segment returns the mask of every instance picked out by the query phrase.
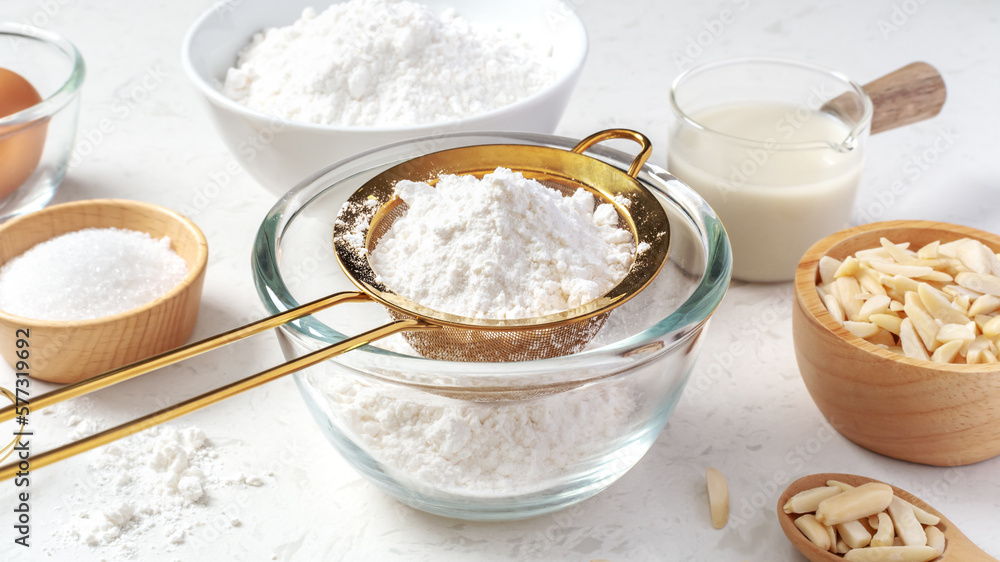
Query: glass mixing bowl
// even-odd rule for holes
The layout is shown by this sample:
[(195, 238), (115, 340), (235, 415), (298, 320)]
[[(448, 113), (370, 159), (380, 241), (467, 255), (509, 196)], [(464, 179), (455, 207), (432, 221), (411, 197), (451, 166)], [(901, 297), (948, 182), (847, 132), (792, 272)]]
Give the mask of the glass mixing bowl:
[[(476, 363), (429, 360), (416, 355), (399, 335), (359, 348), (294, 375), (308, 408), (332, 444), (364, 477), (401, 502), (438, 515), (473, 520), (519, 519), (558, 510), (598, 493), (626, 473), (653, 444), (679, 399), (697, 355), (708, 321), (729, 286), (731, 263), (730, 245), (720, 221), (701, 197), (663, 170), (646, 164), (638, 177), (659, 199), (670, 220), (671, 248), (665, 267), (645, 290), (611, 313), (601, 331), (584, 351), (563, 357), (511, 363)], [(269, 313), (277, 313), (333, 292), (355, 289), (336, 263), (332, 242), (333, 223), (344, 200), (367, 180), (390, 166), (429, 152), (479, 144), (534, 144), (569, 150), (578, 141), (549, 135), (510, 133), (460, 133), (401, 142), (365, 152), (333, 164), (292, 189), (273, 207), (258, 231), (252, 260), (257, 292)], [(293, 358), (389, 321), (387, 311), (375, 303), (349, 303), (288, 324), (277, 331), (285, 358)], [(586, 152), (625, 171), (634, 156), (602, 146)]]

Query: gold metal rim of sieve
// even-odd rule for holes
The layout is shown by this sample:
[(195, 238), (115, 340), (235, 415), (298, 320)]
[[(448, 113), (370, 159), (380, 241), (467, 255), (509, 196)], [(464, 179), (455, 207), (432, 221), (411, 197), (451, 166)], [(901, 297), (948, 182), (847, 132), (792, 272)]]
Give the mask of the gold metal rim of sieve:
[[(638, 173), (648, 156), (651, 146), (647, 138), (638, 132), (621, 129), (613, 129), (596, 133), (584, 139), (570, 150), (533, 145), (481, 145), (444, 150), (408, 160), (384, 171), (368, 181), (348, 198), (335, 223), (333, 238), (336, 257), (345, 274), (361, 291), (390, 310), (437, 325), (469, 330), (490, 331), (518, 331), (560, 327), (602, 315), (626, 302), (644, 289), (663, 267), (669, 253), (670, 231), (666, 213), (653, 194), (637, 180)], [(403, 202), (394, 196), (394, 185), (401, 180), (433, 182), (442, 174), (473, 175), (480, 178), (501, 165), (548, 185), (557, 184), (565, 190), (585, 189), (603, 203), (612, 203), (620, 218), (619, 226), (630, 231), (636, 248), (645, 243), (649, 247), (636, 255), (634, 262), (623, 279), (602, 297), (569, 310), (538, 317), (513, 319), (492, 319), (465, 317), (431, 309), (395, 293), (379, 281), (367, 257), (382, 234), (378, 225)], [(625, 138), (637, 141), (643, 148), (626, 172), (582, 153), (592, 145), (612, 138)], [(367, 226), (363, 251), (349, 242), (357, 233), (359, 224)]]

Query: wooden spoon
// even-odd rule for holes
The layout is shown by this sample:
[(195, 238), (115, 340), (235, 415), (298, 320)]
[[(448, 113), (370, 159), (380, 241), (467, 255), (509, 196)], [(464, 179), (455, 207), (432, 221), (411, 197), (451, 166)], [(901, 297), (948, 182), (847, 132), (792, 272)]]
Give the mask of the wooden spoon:
[[(940, 73), (932, 66), (923, 62), (914, 62), (864, 85), (862, 89), (870, 96), (873, 106), (873, 115), (869, 133), (874, 134), (934, 117), (941, 111), (946, 98), (946, 88)], [(826, 103), (821, 109), (852, 120), (860, 118), (860, 108), (854, 95), (850, 93), (846, 93)]]
[[(795, 547), (812, 562), (844, 562), (842, 556), (820, 549), (805, 537), (793, 522), (799, 514), (786, 514), (782, 508), (790, 497), (804, 490), (824, 486), (828, 480), (835, 480), (855, 486), (870, 482), (879, 482), (878, 480), (850, 474), (828, 473), (820, 473), (801, 478), (792, 483), (782, 494), (778, 500), (777, 509), (778, 519), (783, 531)], [(946, 544), (944, 554), (933, 562), (999, 562), (979, 548), (942, 514), (921, 499), (899, 488), (890, 485), (896, 496), (939, 517), (941, 521), (937, 526), (945, 536)]]

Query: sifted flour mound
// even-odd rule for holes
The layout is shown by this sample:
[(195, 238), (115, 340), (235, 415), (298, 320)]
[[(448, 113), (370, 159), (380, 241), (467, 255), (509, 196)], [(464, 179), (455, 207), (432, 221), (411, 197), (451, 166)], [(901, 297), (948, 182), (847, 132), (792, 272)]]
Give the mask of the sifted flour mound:
[(370, 255), (370, 262), (380, 281), (397, 293), (429, 308), (468, 317), (509, 319), (541, 316), (574, 308), (602, 296), (623, 278), (633, 261), (635, 248), (631, 233), (618, 227), (618, 215), (612, 204), (595, 205), (595, 196), (580, 188), (570, 197), (510, 170), (501, 167), (479, 180), (472, 176), (443, 175), (435, 186), (404, 180), (396, 184), (396, 193), (409, 207), (406, 215), (395, 221)]
[(267, 29), (255, 35), (250, 44), (239, 53), (236, 67), (228, 70), (222, 92), (230, 98), (249, 107), (279, 117), (320, 124), (346, 126), (412, 125), (451, 120), (494, 110), (529, 96), (555, 80), (549, 54), (508, 32), (493, 30), (466, 22), (449, 9), (437, 18), (426, 5), (405, 1), (377, 0), (353, 0), (335, 4), (319, 15), (311, 7), (303, 11), (302, 18), (288, 27)]

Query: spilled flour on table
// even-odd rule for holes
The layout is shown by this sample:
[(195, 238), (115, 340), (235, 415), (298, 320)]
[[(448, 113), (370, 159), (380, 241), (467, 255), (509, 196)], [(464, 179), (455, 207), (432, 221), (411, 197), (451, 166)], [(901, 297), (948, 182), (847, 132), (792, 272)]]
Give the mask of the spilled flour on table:
[[(211, 521), (213, 532), (218, 531), (220, 513), (228, 527), (241, 526), (240, 520), (212, 502), (214, 493), (229, 486), (262, 486), (263, 480), (256, 476), (237, 475), (221, 478), (217, 452), (204, 432), (198, 427), (163, 425), (132, 435), (90, 452), (87, 473), (75, 482), (75, 491), (62, 497), (61, 510), (66, 512), (63, 525), (53, 533), (54, 543), (48, 554), (74, 548), (88, 559), (129, 560), (138, 558), (141, 551), (158, 550), (154, 545), (164, 544), (160, 552), (172, 552), (188, 542)], [(69, 439), (76, 440), (111, 426), (101, 418), (85, 414), (79, 406), (64, 402), (42, 412), (58, 415), (71, 429)], [(87, 399), (76, 399), (84, 404)]]

